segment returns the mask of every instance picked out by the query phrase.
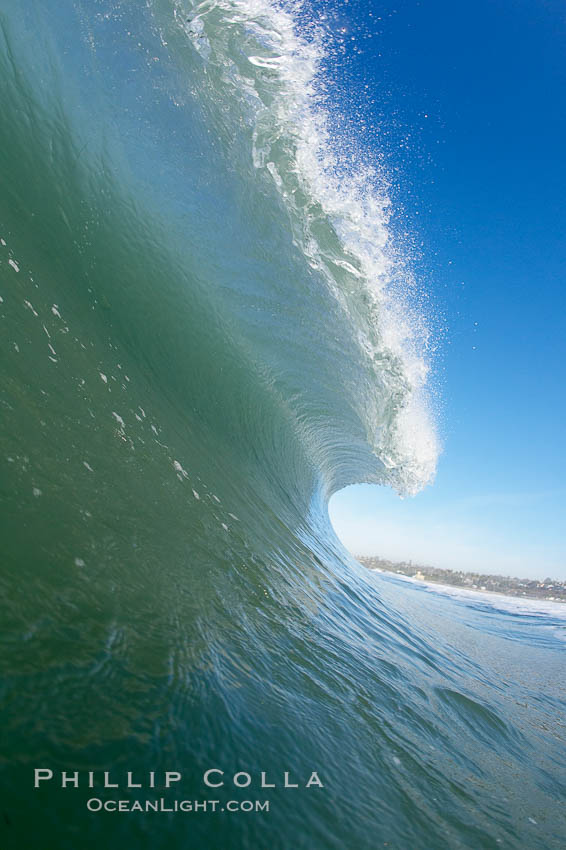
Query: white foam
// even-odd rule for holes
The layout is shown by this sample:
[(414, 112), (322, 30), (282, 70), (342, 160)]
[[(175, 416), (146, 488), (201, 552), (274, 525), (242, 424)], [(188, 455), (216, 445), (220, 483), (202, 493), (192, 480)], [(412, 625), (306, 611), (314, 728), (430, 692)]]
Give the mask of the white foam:
[(178, 477), (181, 478), (188, 479), (189, 476), (185, 469), (182, 466), (177, 460), (173, 460), (173, 466), (175, 470), (178, 473)]
[(122, 430), (125, 430), (125, 423), (123, 419), (119, 414), (112, 410), (112, 414), (120, 426)]

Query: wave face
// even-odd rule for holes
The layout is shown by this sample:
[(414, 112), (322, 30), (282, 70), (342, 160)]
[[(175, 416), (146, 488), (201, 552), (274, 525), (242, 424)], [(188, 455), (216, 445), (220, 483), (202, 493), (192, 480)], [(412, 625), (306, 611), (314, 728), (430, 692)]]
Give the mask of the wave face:
[[(343, 550), (328, 523), (326, 500), (344, 485), (367, 480), (413, 494), (433, 478), (439, 447), (427, 400), (428, 336), (409, 274), (390, 235), (386, 178), (337, 132), (323, 71), (324, 39), (302, 11), (255, 0), (228, 2), (24, 0), (1, 4), (0, 277), (2, 431), (0, 437), (3, 562), (0, 582), (7, 603), (1, 633), (4, 750), (2, 847), (231, 848), (550, 848), (559, 847), (558, 806), (563, 733), (553, 719), (565, 705), (556, 680), (561, 623), (552, 616), (522, 614), (420, 595), (420, 589), (363, 571)], [(253, 774), (252, 788), (216, 790), (209, 799), (271, 799), (270, 813), (88, 814), (89, 789), (31, 788), (33, 768), (143, 774), (183, 771), (182, 799), (206, 799), (201, 774), (210, 767)], [(325, 788), (282, 789), (284, 771), (302, 785), (317, 770)], [(536, 667), (542, 694), (520, 671)], [(277, 788), (259, 789), (261, 770)], [(156, 795), (120, 790), (120, 798)]]

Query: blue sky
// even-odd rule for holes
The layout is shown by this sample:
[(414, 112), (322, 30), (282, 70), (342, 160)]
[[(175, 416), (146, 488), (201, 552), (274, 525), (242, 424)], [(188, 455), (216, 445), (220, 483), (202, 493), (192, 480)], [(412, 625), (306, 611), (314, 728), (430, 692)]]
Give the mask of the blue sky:
[(338, 532), (350, 550), (456, 568), (566, 579), (566, 400), (565, 395), (566, 307), (566, 5), (555, 0), (465, 0), (456, 4), (439, 0), (372, 3), (353, 1), (335, 6), (349, 41), (346, 61), (339, 70), (363, 111), (375, 125), (370, 141), (383, 149), (393, 177), (398, 231), (412, 234), (414, 265), (433, 301), (434, 324), (442, 330), (436, 368), (440, 397), (439, 422), (444, 448), (434, 485), (415, 498), (403, 500), (384, 490), (363, 485), (335, 495), (330, 514)]

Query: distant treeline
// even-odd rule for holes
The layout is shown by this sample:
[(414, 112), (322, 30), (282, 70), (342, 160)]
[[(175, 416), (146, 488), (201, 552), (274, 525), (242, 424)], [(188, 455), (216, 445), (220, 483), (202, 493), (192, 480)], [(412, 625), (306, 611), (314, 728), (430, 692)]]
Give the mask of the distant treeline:
[(382, 570), (404, 575), (414, 578), (459, 587), (501, 593), (514, 596), (535, 598), (553, 601), (566, 602), (566, 582), (548, 578), (541, 580), (534, 580), (480, 573), (459, 571), (428, 566), (417, 565), (412, 562), (394, 562), (374, 556), (370, 557), (361, 556), (357, 558), (366, 568)]

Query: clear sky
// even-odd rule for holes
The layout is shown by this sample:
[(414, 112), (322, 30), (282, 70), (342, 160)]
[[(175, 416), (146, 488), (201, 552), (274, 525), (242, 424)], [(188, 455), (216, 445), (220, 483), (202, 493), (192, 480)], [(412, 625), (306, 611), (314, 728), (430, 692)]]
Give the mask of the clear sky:
[(329, 15), (332, 26), (339, 16), (349, 42), (345, 73), (365, 113), (375, 118), (372, 142), (382, 147), (395, 182), (394, 201), (400, 210), (396, 227), (413, 235), (416, 271), (431, 295), (437, 329), (443, 328), (435, 370), (441, 398), (438, 418), (444, 448), (434, 485), (415, 498), (402, 500), (383, 489), (362, 485), (338, 493), (331, 502), (331, 519), (350, 551), (455, 568), (566, 579), (566, 164), (566, 6), (562, 0), (408, 0), (379, 2), (342, 2)]

